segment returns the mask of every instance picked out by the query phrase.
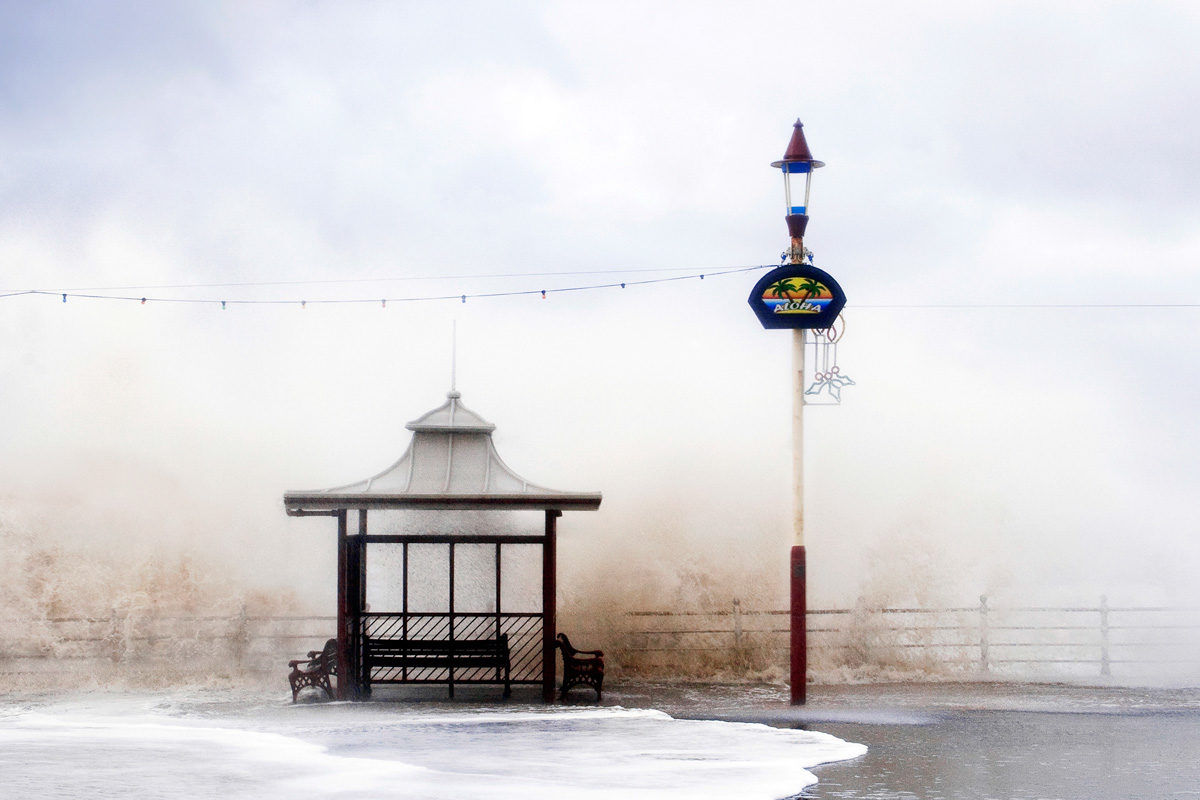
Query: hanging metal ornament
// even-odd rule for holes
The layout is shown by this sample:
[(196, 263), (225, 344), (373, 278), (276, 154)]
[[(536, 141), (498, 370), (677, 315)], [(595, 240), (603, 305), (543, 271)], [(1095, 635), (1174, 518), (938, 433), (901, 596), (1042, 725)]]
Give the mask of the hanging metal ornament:
[(840, 403), (842, 388), (855, 385), (854, 379), (842, 373), (837, 362), (838, 343), (846, 331), (844, 316), (839, 314), (832, 326), (821, 329), (809, 329), (806, 333), (806, 346), (812, 345), (814, 372), (812, 381), (805, 390), (805, 402), (809, 403), (809, 396), (819, 402), (823, 395), (827, 394), (834, 404)]

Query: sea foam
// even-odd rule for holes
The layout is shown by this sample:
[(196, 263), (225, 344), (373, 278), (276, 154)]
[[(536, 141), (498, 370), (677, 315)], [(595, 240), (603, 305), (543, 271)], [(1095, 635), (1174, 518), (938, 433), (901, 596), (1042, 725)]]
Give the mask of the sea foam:
[(796, 793), (816, 780), (808, 767), (861, 755), (867, 749), (818, 732), (778, 729), (759, 724), (674, 719), (658, 711), (612, 708), (494, 710), (488, 707), (422, 708), (345, 704), (248, 710), (209, 704), (199, 714), (185, 702), (149, 702), (144, 696), (107, 697), (100, 703), (61, 703), (0, 715), (0, 772), (12, 796), (82, 796), (170, 798), (293, 798), (297, 796), (447, 799), (469, 797), (544, 799), (556, 798), (724, 798), (772, 800)]

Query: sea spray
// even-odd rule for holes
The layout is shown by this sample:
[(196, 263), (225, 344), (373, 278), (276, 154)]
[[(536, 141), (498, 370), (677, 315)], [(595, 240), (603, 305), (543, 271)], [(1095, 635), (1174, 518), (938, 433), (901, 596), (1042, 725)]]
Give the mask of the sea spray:
[[(98, 550), (63, 541), (9, 512), (0, 521), (0, 669), (13, 681), (37, 684), (51, 674), (55, 685), (117, 679), (140, 685), (161, 685), (210, 677), (245, 677), (264, 660), (246, 652), (245, 636), (238, 637), (248, 618), (267, 618), (304, 612), (304, 605), (290, 588), (247, 587), (228, 577), (228, 569), (195, 553), (168, 553), (118, 549)], [(276, 661), (288, 651), (272, 647), (268, 659)]]

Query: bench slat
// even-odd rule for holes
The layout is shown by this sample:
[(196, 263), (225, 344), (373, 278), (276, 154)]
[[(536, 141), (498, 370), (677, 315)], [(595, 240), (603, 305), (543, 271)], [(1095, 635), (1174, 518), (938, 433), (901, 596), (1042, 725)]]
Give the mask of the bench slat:
[[(382, 639), (365, 637), (363, 641), (363, 659), (369, 675), (371, 669), (378, 667), (412, 669), (496, 669), (498, 678), (502, 669), (506, 698), (509, 694), (509, 680), (510, 658), (507, 634), (500, 634), (497, 638), (480, 640), (418, 639)], [(452, 671), (449, 683), (452, 697), (454, 684)]]

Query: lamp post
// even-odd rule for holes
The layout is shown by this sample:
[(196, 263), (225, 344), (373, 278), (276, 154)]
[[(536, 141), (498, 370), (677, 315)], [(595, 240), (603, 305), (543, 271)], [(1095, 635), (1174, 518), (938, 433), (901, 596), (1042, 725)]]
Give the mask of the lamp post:
[[(832, 276), (804, 261), (803, 237), (807, 228), (812, 172), (825, 164), (813, 158), (804, 135), (802, 123), (797, 119), (784, 158), (770, 165), (783, 173), (790, 247), (786, 254), (789, 262), (763, 276), (751, 291), (749, 303), (763, 326), (768, 329), (791, 328), (793, 333), (792, 358), (793, 426), (793, 519), (794, 539), (790, 557), (790, 668), (792, 704), (803, 704), (806, 699), (807, 658), (806, 615), (806, 559), (804, 539), (804, 480), (803, 435), (805, 336), (808, 329), (829, 329), (845, 304), (845, 295)], [(802, 188), (798, 176), (804, 176)]]
[[(789, 563), (790, 603), (790, 669), (791, 705), (806, 703), (807, 665), (806, 574), (806, 555), (804, 535), (804, 467), (803, 432), (805, 352), (806, 328), (794, 328), (792, 332), (793, 448), (793, 542)], [(813, 158), (805, 138), (802, 122), (797, 118), (784, 158), (770, 165), (782, 171), (785, 192), (786, 220), (790, 238), (789, 261), (793, 264), (802, 264), (804, 254), (803, 239), (809, 219), (808, 212), (813, 172), (825, 164)], [(799, 198), (799, 181), (793, 178), (803, 175), (803, 199)]]

